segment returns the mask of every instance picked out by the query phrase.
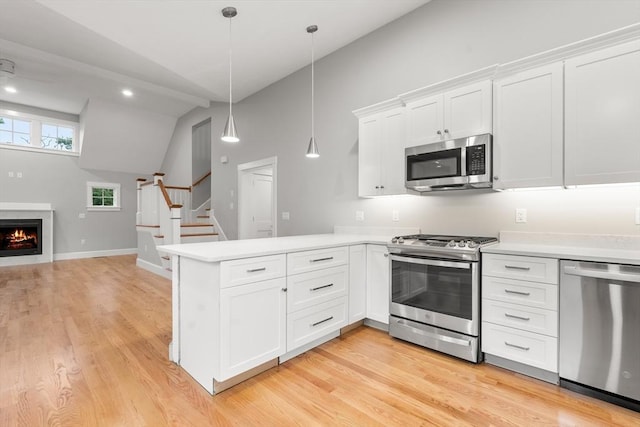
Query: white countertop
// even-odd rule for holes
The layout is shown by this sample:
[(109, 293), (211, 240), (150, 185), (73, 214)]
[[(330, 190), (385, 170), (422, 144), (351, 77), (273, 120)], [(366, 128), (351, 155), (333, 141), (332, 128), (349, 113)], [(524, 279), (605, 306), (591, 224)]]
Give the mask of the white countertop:
[(181, 256), (206, 262), (215, 262), (252, 257), (294, 252), (347, 245), (366, 244), (387, 244), (393, 236), (389, 235), (336, 234), (320, 234), (318, 235), (310, 235), (223, 241), (159, 246), (158, 251), (168, 254)]
[(640, 265), (640, 236), (598, 235), (565, 234), (557, 233), (531, 233), (501, 232), (499, 243), (482, 248), (482, 253), (505, 254), (585, 261)]

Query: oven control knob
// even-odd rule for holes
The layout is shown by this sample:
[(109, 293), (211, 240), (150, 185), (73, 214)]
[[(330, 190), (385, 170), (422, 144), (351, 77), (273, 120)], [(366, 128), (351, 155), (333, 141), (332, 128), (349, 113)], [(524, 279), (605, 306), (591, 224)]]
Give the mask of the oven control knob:
[(450, 240), (447, 246), (451, 247), (455, 247), (456, 245), (456, 244), (455, 240)]
[(397, 240), (397, 242), (401, 244), (404, 243), (404, 239), (403, 237), (399, 237)]
[(469, 242), (468, 240), (467, 246), (470, 248), (474, 248), (478, 247), (478, 243), (472, 240), (470, 240)]
[(462, 240), (458, 242), (458, 247), (465, 247), (466, 244), (465, 241)]
[(391, 239), (391, 244), (392, 242), (394, 244), (398, 242), (398, 238), (396, 237), (394, 237)]

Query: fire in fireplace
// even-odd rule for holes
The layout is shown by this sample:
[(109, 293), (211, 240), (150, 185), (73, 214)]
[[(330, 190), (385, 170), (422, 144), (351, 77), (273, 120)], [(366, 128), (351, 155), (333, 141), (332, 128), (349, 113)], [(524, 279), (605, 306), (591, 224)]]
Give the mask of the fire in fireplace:
[(42, 254), (42, 219), (0, 219), (0, 256), (11, 256), (34, 255)]

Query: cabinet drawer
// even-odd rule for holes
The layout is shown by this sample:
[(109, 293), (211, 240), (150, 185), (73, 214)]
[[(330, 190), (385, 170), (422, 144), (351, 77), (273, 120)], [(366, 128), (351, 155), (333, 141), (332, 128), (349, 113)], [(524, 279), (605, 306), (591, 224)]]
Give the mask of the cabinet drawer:
[(558, 286), (553, 284), (549, 284), (485, 276), (483, 274), (482, 281), (482, 297), (488, 299), (552, 310), (558, 310)]
[(341, 297), (303, 310), (298, 311), (287, 316), (287, 351), (291, 351), (301, 346), (343, 327), (347, 324), (347, 297)]
[(482, 273), (488, 276), (508, 278), (554, 284), (558, 284), (558, 259), (532, 257), (508, 255), (488, 254), (483, 255)]
[(329, 267), (348, 264), (348, 246), (340, 247), (298, 252), (290, 253), (287, 256), (287, 274), (289, 275), (307, 272)]
[(558, 337), (558, 312), (554, 311), (495, 301), (483, 299), (482, 304), (482, 320), (489, 322), (554, 337)]
[(558, 364), (558, 343), (557, 338), (549, 337), (544, 335), (523, 331), (486, 322), (482, 322), (482, 351), (500, 357), (556, 373)]
[(345, 265), (337, 267), (329, 268), (291, 276), (287, 277), (287, 312), (291, 313), (338, 297), (347, 295), (348, 273), (348, 266)]
[(257, 257), (220, 262), (221, 288), (225, 288), (265, 280), (284, 277), (286, 273), (286, 259), (284, 254), (269, 256)]

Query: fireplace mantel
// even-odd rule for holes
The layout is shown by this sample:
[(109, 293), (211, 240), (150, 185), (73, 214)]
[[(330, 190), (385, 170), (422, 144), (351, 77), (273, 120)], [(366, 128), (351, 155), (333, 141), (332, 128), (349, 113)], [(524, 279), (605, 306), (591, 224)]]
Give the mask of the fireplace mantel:
[(53, 206), (49, 203), (30, 203), (8, 202), (0, 202), (0, 218), (5, 219), (30, 219), (37, 218), (42, 219), (43, 244), (42, 248), (43, 252), (41, 255), (28, 255), (22, 256), (0, 257), (0, 267), (6, 266), (30, 264), (43, 263), (48, 263), (53, 261), (53, 217), (54, 211)]
[(54, 209), (50, 203), (27, 203), (5, 202), (0, 202), (0, 211), (53, 211)]

